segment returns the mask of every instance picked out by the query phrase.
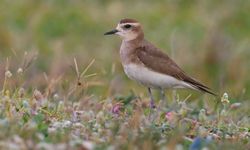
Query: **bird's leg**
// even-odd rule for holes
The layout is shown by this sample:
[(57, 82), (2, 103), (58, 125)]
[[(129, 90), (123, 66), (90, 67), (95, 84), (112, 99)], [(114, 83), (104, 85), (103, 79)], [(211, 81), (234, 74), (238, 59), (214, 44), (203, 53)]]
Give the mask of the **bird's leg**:
[(158, 110), (159, 112), (163, 110), (161, 109), (165, 108), (163, 107), (166, 106), (167, 101), (165, 100), (167, 100), (165, 96), (165, 91), (162, 87), (160, 90), (160, 103), (158, 107)]
[(160, 99), (164, 101), (167, 100), (165, 96), (165, 90), (163, 89), (161, 89), (160, 94), (161, 92), (160, 96), (161, 95)]
[(154, 99), (150, 88), (148, 88), (148, 92), (150, 97), (150, 108), (152, 109), (156, 108), (155, 104), (154, 103)]

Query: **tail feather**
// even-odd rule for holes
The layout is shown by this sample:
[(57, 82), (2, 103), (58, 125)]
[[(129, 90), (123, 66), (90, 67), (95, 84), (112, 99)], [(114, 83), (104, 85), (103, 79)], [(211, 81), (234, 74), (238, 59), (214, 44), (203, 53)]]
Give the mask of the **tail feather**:
[(197, 86), (196, 87), (197, 89), (203, 92), (205, 92), (215, 96), (219, 96), (213, 92), (208, 88)]
[(218, 95), (211, 91), (211, 89), (199, 82), (194, 79), (193, 79), (189, 77), (190, 78), (185, 79), (184, 81), (186, 82), (196, 89), (201, 91), (204, 92), (208, 93), (215, 96), (219, 96)]

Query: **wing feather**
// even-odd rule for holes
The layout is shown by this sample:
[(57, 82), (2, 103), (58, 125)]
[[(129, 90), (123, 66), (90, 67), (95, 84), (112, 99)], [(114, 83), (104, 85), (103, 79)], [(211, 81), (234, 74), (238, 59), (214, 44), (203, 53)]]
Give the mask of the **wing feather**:
[(149, 44), (137, 48), (136, 50), (136, 54), (139, 60), (148, 68), (154, 71), (168, 75), (169, 75), (179, 80), (183, 81), (187, 83), (193, 87), (201, 91), (206, 92), (213, 95), (217, 95), (212, 92), (211, 92), (209, 88), (196, 80), (188, 76), (170, 57), (155, 47), (151, 44)]

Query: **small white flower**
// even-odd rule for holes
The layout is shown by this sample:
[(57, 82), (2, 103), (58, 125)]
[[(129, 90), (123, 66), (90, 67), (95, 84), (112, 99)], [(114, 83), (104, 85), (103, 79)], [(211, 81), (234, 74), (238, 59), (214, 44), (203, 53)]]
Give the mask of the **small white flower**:
[(71, 121), (67, 120), (63, 122), (62, 125), (63, 128), (68, 128), (72, 125)]
[(207, 120), (206, 111), (205, 109), (201, 109), (199, 113), (199, 117), (198, 115), (199, 121), (204, 122)]
[(54, 94), (53, 97), (56, 101), (57, 100), (59, 99), (59, 95), (58, 94)]
[(230, 103), (229, 98), (227, 93), (224, 93), (221, 99), (221, 102), (225, 105)]
[(18, 68), (17, 72), (18, 74), (22, 74), (23, 73), (23, 69), (22, 68)]
[(5, 72), (5, 76), (9, 78), (13, 77), (12, 76), (12, 73), (8, 70)]

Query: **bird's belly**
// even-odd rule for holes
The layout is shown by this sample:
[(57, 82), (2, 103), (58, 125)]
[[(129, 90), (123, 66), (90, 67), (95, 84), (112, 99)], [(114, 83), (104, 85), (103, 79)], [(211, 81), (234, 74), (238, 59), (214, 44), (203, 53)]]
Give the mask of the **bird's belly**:
[(163, 74), (161, 73), (155, 72), (143, 66), (132, 64), (127, 64), (129, 65), (124, 65), (124, 70), (126, 74), (129, 78), (138, 82), (148, 87), (155, 88), (184, 88), (189, 86), (184, 82), (177, 79), (168, 75)]

